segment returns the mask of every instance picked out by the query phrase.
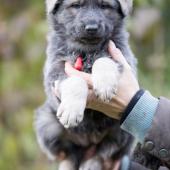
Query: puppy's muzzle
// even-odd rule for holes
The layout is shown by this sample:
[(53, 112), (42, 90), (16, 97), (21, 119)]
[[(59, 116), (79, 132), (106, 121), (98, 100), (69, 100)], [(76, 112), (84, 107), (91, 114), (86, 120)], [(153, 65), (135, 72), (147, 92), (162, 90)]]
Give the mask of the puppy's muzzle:
[(99, 25), (95, 23), (93, 24), (88, 24), (85, 26), (85, 30), (88, 35), (93, 35), (93, 36), (97, 34), (99, 29)]
[(86, 21), (82, 22), (81, 29), (82, 32), (81, 33), (80, 37), (78, 37), (78, 41), (84, 44), (88, 44), (95, 45), (100, 43), (103, 39), (104, 38), (101, 33), (102, 33), (102, 29), (100, 28), (102, 28), (100, 22), (93, 20), (89, 20), (91, 21)]

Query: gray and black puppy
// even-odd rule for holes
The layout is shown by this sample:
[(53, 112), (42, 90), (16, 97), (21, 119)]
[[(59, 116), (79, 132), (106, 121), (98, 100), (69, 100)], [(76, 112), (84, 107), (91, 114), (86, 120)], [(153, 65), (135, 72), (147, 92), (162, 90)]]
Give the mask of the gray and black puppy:
[[(115, 95), (120, 72), (120, 65), (114, 62), (110, 57), (107, 51), (108, 41), (113, 40), (118, 48), (121, 50), (134, 71), (135, 75), (136, 65), (136, 61), (128, 45), (128, 36), (125, 30), (124, 24), (124, 20), (131, 9), (132, 5), (132, 0), (46, 0), (47, 10), (47, 15), (50, 27), (48, 39), (47, 57), (44, 70), (44, 83), (47, 99), (44, 105), (38, 109), (36, 113), (35, 126), (38, 141), (43, 151), (51, 158), (55, 158), (63, 152), (65, 155), (65, 160), (60, 163), (59, 170), (102, 170), (104, 163), (109, 161), (113, 162), (116, 160), (122, 159), (124, 155), (128, 154), (132, 141), (132, 137), (128, 134), (119, 128), (119, 122), (110, 118), (99, 112), (90, 109), (86, 109), (86, 103), (88, 92), (87, 82), (79, 77), (67, 77), (64, 70), (64, 62), (68, 61), (74, 64), (78, 56), (82, 56), (83, 64), (83, 71), (92, 73), (92, 77), (93, 87), (96, 94), (101, 100), (109, 100)], [(92, 155), (87, 161), (84, 157), (90, 149), (94, 151)], [(58, 91), (59, 99), (53, 92), (56, 87)]]

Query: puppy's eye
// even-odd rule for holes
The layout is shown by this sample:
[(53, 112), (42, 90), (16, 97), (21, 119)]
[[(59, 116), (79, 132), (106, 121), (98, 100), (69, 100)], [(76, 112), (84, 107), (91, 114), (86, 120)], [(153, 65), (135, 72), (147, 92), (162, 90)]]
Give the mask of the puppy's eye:
[(77, 9), (81, 7), (81, 4), (78, 2), (76, 2), (70, 5), (71, 8), (76, 8)]
[(113, 8), (110, 4), (103, 2), (104, 3), (100, 4), (100, 8), (105, 9), (113, 9)]

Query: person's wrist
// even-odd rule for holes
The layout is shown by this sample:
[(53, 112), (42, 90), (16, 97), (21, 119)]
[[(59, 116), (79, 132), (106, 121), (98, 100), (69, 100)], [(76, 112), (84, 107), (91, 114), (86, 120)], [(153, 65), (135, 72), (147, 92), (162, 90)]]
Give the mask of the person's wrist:
[(126, 112), (125, 111), (132, 99), (140, 89), (135, 90), (133, 92), (127, 93), (126, 92), (126, 96), (124, 100), (123, 101), (122, 113)]
[(143, 89), (139, 89), (139, 90), (135, 92), (133, 96), (128, 100), (130, 101), (127, 101), (127, 103), (126, 107), (125, 107), (123, 112), (121, 113), (120, 124), (124, 123), (123, 122), (132, 110), (140, 98), (144, 93), (145, 91)]

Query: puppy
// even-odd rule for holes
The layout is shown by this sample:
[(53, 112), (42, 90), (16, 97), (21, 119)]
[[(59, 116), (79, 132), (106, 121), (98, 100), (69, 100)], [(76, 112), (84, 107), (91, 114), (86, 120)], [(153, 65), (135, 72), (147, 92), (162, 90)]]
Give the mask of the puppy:
[[(131, 10), (132, 4), (132, 0), (46, 0), (47, 12), (47, 16), (50, 27), (48, 37), (47, 57), (44, 69), (44, 81), (45, 91), (47, 95), (47, 99), (43, 106), (36, 110), (35, 128), (38, 141), (41, 148), (51, 159), (56, 159), (60, 154), (64, 155), (64, 160), (60, 163), (59, 170), (99, 170), (110, 169), (115, 160), (121, 160), (129, 151), (132, 141), (132, 137), (128, 134), (119, 128), (119, 122), (110, 118), (99, 112), (91, 109), (86, 109), (86, 104), (88, 92), (87, 82), (79, 77), (67, 77), (64, 70), (65, 61), (70, 61), (73, 65), (80, 56), (83, 62), (82, 70), (92, 74), (93, 87), (96, 94), (101, 100), (108, 101), (116, 94), (118, 80), (121, 72), (120, 65), (111, 59), (107, 51), (108, 41), (113, 40), (118, 48), (122, 51), (126, 59), (131, 66), (135, 75), (136, 69), (136, 61), (128, 45), (128, 35), (125, 30), (124, 23), (125, 18)], [(93, 147), (91, 157), (86, 159), (84, 155)], [(53, 89), (57, 86), (59, 97), (55, 96)], [(108, 168), (104, 167), (105, 162), (111, 162)]]

